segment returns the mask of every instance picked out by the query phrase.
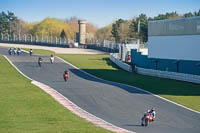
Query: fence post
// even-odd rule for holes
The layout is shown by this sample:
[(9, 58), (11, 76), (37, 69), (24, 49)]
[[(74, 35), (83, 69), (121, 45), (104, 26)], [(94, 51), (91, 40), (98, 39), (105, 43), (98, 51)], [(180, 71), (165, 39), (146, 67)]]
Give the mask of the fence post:
[(52, 36), (50, 36), (50, 43), (52, 43)]
[(18, 35), (18, 41), (21, 41), (20, 32)]
[(46, 43), (48, 43), (48, 35), (46, 38)]
[(13, 32), (13, 41), (15, 41), (15, 34)]
[(42, 35), (41, 42), (43, 42), (43, 33)]
[(7, 41), (9, 41), (9, 34), (7, 32)]
[(2, 32), (1, 35), (1, 40), (4, 40), (4, 36)]
[(64, 36), (64, 44), (68, 43), (66, 42), (66, 38)]
[(26, 34), (24, 34), (24, 40), (26, 43)]
[(30, 34), (30, 41), (32, 44), (32, 34)]
[(35, 39), (36, 44), (38, 40), (38, 36), (36, 34)]
[(55, 37), (56, 39), (56, 45), (57, 43), (57, 36)]

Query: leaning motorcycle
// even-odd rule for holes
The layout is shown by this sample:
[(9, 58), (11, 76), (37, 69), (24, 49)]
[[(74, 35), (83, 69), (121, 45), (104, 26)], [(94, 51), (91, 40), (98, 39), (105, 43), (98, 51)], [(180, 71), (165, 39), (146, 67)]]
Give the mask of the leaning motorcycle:
[(148, 126), (151, 121), (152, 123), (153, 119), (153, 115), (150, 113), (146, 113), (148, 114), (145, 114), (142, 118), (141, 126)]

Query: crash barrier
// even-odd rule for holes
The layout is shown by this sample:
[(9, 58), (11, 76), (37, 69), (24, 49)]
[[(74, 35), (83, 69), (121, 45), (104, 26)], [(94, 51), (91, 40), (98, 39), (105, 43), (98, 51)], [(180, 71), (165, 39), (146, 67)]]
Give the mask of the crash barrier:
[(118, 53), (119, 51), (118, 45), (117, 45), (114, 47), (104, 47), (104, 45), (102, 44), (87, 44), (87, 48), (90, 49), (98, 50), (111, 53)]
[[(131, 50), (131, 63), (132, 65), (137, 67), (138, 68), (142, 68), (147, 69), (158, 70), (151, 74), (153, 75), (151, 76), (160, 75), (163, 77), (172, 77), (173, 79), (182, 80), (190, 82), (194, 80), (196, 84), (196, 80), (199, 80), (200, 72), (200, 61), (179, 60), (168, 59), (150, 58), (149, 59), (147, 55), (143, 55), (135, 50)], [(150, 71), (148, 75), (152, 73)], [(163, 73), (159, 72), (162, 71)], [(158, 73), (156, 72), (159, 71)], [(168, 76), (171, 75), (173, 76)]]
[(138, 73), (143, 75), (156, 76), (154, 77), (166, 78), (178, 80), (185, 81), (189, 82), (196, 83), (200, 84), (200, 76), (196, 75), (187, 74), (174, 72), (164, 71), (149, 69), (142, 68), (138, 67), (136, 67), (137, 74)]
[(118, 66), (124, 70), (129, 71), (127, 72), (132, 72), (132, 66), (123, 62), (119, 60), (119, 54), (117, 53), (110, 53), (110, 60)]

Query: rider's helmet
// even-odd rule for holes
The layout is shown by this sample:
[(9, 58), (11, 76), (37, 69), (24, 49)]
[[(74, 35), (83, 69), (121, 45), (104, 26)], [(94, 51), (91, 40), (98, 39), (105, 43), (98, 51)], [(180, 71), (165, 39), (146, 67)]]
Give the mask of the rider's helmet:
[(155, 111), (155, 108), (153, 106), (151, 110), (154, 111)]
[(66, 69), (64, 73), (67, 74), (68, 72)]

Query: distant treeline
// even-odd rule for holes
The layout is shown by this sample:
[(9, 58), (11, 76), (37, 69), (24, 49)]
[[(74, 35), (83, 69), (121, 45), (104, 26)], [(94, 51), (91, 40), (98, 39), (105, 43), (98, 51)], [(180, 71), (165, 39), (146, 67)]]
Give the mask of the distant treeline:
[[(181, 15), (176, 12), (174, 12), (163, 14), (159, 14), (159, 15), (152, 18), (148, 17), (144, 14), (143, 13), (138, 16), (128, 20), (119, 19), (108, 25), (102, 28), (98, 29), (99, 28), (95, 25), (91, 23), (87, 23), (87, 37), (91, 40), (97, 40), (101, 41), (106, 40), (113, 40), (119, 43), (126, 43), (135, 38), (140, 38), (141, 42), (146, 42), (148, 38), (148, 21), (168, 19), (181, 18), (191, 17), (196, 16), (200, 16), (200, 10), (192, 13), (191, 12)], [(30, 23), (24, 21), (15, 16), (13, 12), (8, 11), (7, 13), (5, 12), (1, 12), (0, 15), (0, 34), (14, 34), (19, 35), (28, 34), (42, 36), (49, 36), (66, 37), (67, 39), (74, 40), (76, 37), (76, 32), (78, 32), (78, 22), (79, 18), (75, 17), (72, 17), (68, 19), (63, 20), (55, 18), (51, 18), (47, 17), (43, 21)], [(140, 31), (138, 36), (138, 24), (140, 21)]]
[[(147, 17), (145, 14), (141, 14), (137, 17), (135, 17), (129, 20), (118, 19), (113, 23), (98, 30), (96, 34), (96, 37), (101, 40), (114, 40), (117, 42), (124, 43), (129, 42), (133, 39), (135, 38), (135, 39), (139, 37), (141, 42), (147, 42), (148, 36), (148, 21), (161, 20), (168, 19), (183, 18), (196, 16), (200, 16), (200, 9), (199, 11), (191, 13), (191, 12), (181, 15), (176, 12), (174, 12), (163, 14), (159, 14), (159, 15), (152, 18), (151, 17)], [(138, 36), (138, 24), (140, 20), (140, 33)]]
[[(12, 34), (19, 35), (30, 34), (34, 36), (36, 35), (39, 36), (49, 36), (66, 37), (66, 38), (71, 40), (75, 39), (76, 32), (78, 32), (78, 18), (76, 17), (71, 17), (70, 19), (60, 20), (62, 19), (52, 18), (48, 17), (43, 20), (40, 22), (35, 22), (29, 23), (22, 20), (15, 16), (13, 12), (9, 12), (9, 10), (6, 14), (5, 12), (0, 13), (0, 35), (1, 33), (6, 34)], [(94, 25), (92, 23), (88, 23), (86, 24), (87, 28), (87, 32), (95, 34), (98, 28)]]

